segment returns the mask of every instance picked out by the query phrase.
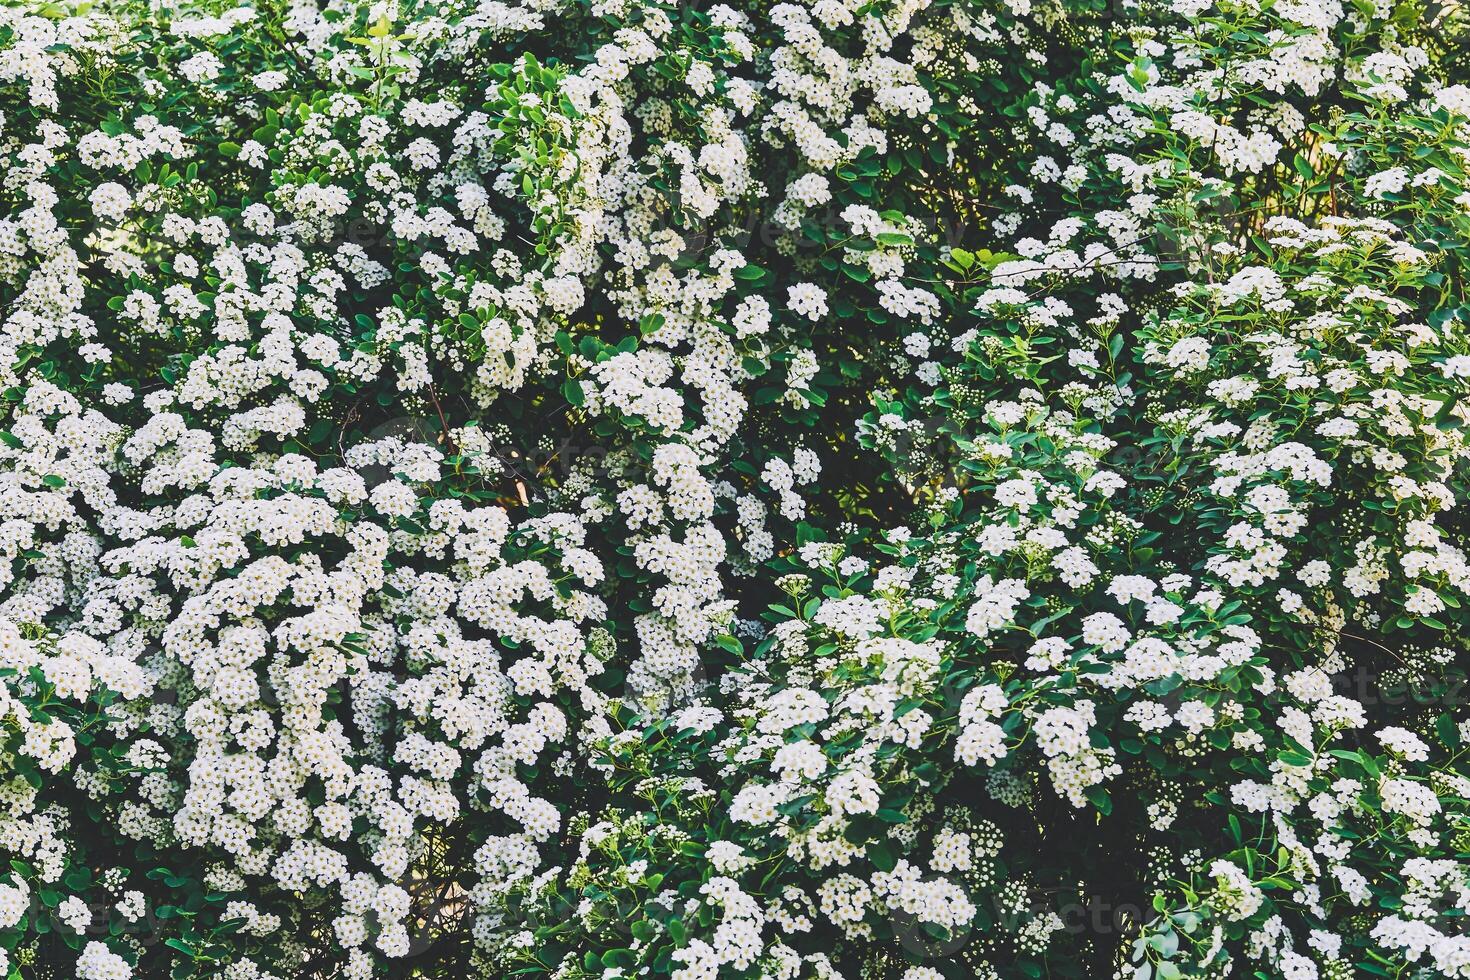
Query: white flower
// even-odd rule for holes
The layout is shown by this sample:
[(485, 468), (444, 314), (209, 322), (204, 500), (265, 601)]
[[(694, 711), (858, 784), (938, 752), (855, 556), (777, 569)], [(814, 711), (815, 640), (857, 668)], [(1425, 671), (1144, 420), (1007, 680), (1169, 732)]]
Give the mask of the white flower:
[(803, 283), (789, 287), (787, 305), (796, 314), (813, 321), (820, 320), (828, 311), (826, 293), (818, 286), (811, 283)]

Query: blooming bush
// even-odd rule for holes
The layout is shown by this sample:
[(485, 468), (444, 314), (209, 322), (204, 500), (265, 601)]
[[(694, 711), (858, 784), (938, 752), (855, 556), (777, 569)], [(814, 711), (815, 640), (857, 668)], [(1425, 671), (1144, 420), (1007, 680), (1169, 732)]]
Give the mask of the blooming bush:
[(557, 2), (76, 4), (0, 8), (0, 721), (0, 954), (10, 977), (254, 979), (411, 977), (1084, 978), (1470, 976), (1470, 713), (1464, 704), (1470, 527), (1457, 516), (1470, 488), (1469, 92), (1459, 8), (1330, 0), (787, 2), (747, 6), (632, 0)]

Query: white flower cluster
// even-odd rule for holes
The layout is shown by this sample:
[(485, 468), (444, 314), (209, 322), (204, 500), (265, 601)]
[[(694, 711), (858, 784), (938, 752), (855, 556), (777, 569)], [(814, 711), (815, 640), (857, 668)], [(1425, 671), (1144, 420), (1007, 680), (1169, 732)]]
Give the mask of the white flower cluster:
[[(1140, 980), (1252, 971), (1300, 980), (1343, 980), (1368, 962), (1383, 973), (1467, 976), (1469, 724), (1457, 702), (1394, 711), (1391, 683), (1450, 686), (1466, 658), (1470, 359), (1460, 254), (1470, 230), (1470, 92), (1420, 4), (1147, 3), (1101, 25), (1066, 3), (813, 0), (697, 9), (656, 0), (218, 5), (185, 3), (0, 9), (0, 851), (0, 969), (44, 967), (85, 980), (429, 976), (894, 978), (1088, 976), (1103, 961)], [(1109, 938), (1069, 928), (1128, 890), (1150, 911)], [(1097, 847), (1093, 825), (1130, 846)]]

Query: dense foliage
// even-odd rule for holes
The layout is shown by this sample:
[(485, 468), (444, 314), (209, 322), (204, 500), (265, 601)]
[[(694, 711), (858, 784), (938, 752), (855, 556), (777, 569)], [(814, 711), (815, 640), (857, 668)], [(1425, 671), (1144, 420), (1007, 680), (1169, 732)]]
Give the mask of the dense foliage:
[(0, 961), (12, 978), (263, 980), (474, 977), (869, 979), (1470, 977), (1470, 524), (1461, 519), (1470, 475), (1470, 28), (1461, 9), (1406, 0), (802, 0), (744, 5), (646, 0), (31, 2), (0, 8)]

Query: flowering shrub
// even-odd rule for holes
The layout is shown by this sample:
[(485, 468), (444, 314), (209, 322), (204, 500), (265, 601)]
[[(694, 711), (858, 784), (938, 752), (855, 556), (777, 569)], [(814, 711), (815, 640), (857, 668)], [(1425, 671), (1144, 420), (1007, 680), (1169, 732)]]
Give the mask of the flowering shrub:
[(196, 3), (53, 4), (0, 8), (0, 550), (0, 851), (0, 952), (11, 977), (255, 979), (407, 977), (1085, 978), (1470, 976), (1470, 715), (1463, 703), (1470, 530), (1458, 517), (1470, 461), (1470, 318), (1463, 294), (1470, 227), (1470, 106), (1459, 8), (1305, 0), (1098, 4), (1085, 0), (720, 3)]

